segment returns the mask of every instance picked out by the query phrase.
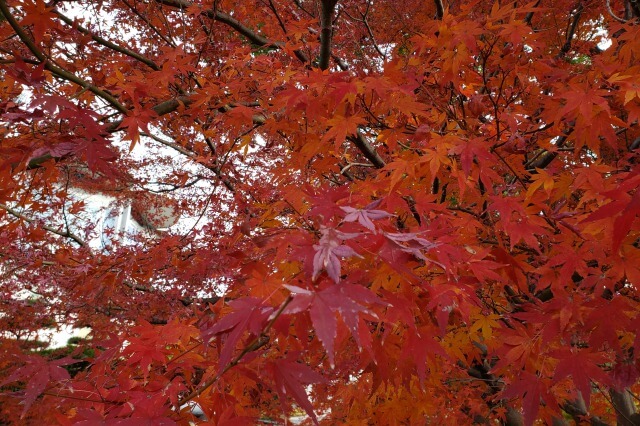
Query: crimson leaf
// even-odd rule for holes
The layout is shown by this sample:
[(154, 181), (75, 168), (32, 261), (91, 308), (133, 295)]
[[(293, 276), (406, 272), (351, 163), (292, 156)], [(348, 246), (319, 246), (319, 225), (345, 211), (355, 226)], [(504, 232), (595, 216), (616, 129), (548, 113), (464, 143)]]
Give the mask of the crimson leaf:
[(262, 330), (267, 320), (273, 311), (272, 307), (263, 305), (262, 300), (255, 298), (248, 297), (230, 301), (229, 305), (235, 310), (221, 319), (210, 327), (204, 326), (202, 333), (202, 337), (205, 342), (209, 341), (213, 337), (218, 335), (227, 334), (226, 341), (221, 351), (219, 368), (221, 370), (230, 362), (233, 351), (237, 343), (246, 330), (254, 335), (258, 335)]
[(347, 213), (343, 220), (346, 222), (354, 222), (356, 221), (366, 228), (375, 233), (375, 226), (372, 221), (373, 220), (381, 219), (393, 216), (392, 214), (382, 210), (373, 209), (381, 203), (382, 199), (373, 202), (361, 209), (345, 206), (340, 208), (346, 213)]
[(69, 358), (64, 358), (56, 360), (50, 362), (39, 356), (28, 356), (26, 364), (19, 368), (4, 381), (0, 383), (0, 387), (5, 386), (6, 384), (18, 381), (26, 381), (24, 397), (24, 408), (21, 416), (24, 416), (28, 410), (38, 397), (43, 392), (50, 381), (63, 382), (70, 379), (69, 372), (62, 367), (79, 362), (80, 361)]
[(311, 403), (308, 398), (307, 394), (303, 385), (307, 385), (315, 383), (324, 383), (328, 381), (321, 375), (305, 365), (287, 360), (278, 360), (273, 363), (273, 369), (277, 392), (284, 410), (285, 408), (284, 403), (286, 395), (290, 395), (301, 408), (311, 417), (315, 424), (318, 424), (318, 420), (315, 414)]
[(337, 283), (340, 278), (341, 265), (338, 256), (343, 257), (359, 256), (350, 246), (342, 245), (342, 241), (353, 238), (360, 234), (352, 234), (343, 233), (332, 228), (321, 227), (321, 231), (322, 235), (319, 244), (313, 246), (316, 251), (313, 262), (313, 273), (312, 280), (315, 280), (324, 268), (330, 277)]
[(360, 319), (361, 314), (365, 314), (372, 318), (377, 318), (376, 314), (365, 307), (366, 304), (385, 304), (369, 290), (359, 285), (341, 284), (331, 286), (321, 291), (315, 292), (294, 286), (285, 285), (295, 296), (283, 313), (288, 314), (298, 313), (308, 309), (316, 334), (322, 343), (328, 355), (332, 368), (335, 364), (334, 342), (337, 335), (337, 324), (336, 313), (339, 312), (345, 323), (350, 330), (360, 348), (363, 349), (363, 342), (368, 342), (370, 336), (365, 324)]

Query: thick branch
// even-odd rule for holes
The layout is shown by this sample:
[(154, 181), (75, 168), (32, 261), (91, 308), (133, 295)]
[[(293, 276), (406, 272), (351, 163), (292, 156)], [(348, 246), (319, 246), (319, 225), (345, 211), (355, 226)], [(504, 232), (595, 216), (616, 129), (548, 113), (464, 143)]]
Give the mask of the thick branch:
[(640, 18), (640, 3), (636, 0), (628, 0), (627, 3), (630, 8), (632, 12), (633, 17)]
[[(240, 34), (245, 37), (252, 43), (261, 47), (272, 47), (280, 49), (285, 45), (281, 42), (274, 42), (259, 34), (242, 24), (242, 23), (231, 16), (214, 9), (210, 9), (203, 12), (203, 15), (227, 25), (232, 28)], [(193, 4), (191, 2), (183, 0), (155, 0), (164, 5), (185, 10)], [(304, 63), (308, 63), (309, 59), (305, 53), (298, 49), (293, 52), (299, 60)]]
[[(188, 96), (183, 96), (177, 98), (168, 100), (156, 105), (152, 109), (159, 116), (165, 115), (174, 111), (181, 105), (188, 105), (192, 102)], [(53, 158), (49, 152), (44, 154), (30, 159), (27, 165), (27, 169), (33, 169), (38, 167), (45, 162)], [(109, 125), (106, 130), (109, 133), (114, 133), (120, 130), (119, 128), (122, 123), (122, 120), (117, 120)]]
[[(490, 372), (490, 368), (485, 359), (482, 363), (478, 363), (467, 370), (467, 374), (472, 377), (476, 378), (483, 381), (488, 385), (490, 393), (494, 395), (501, 391), (504, 387), (504, 383), (501, 379)], [(491, 403), (492, 407), (498, 404), (504, 404), (507, 409), (505, 424), (507, 426), (523, 426), (524, 423), (522, 415), (512, 407), (505, 403), (505, 401), (500, 401)], [(486, 357), (486, 347), (482, 347), (485, 345), (478, 344), (484, 357)]]
[(434, 1), (436, 8), (436, 19), (438, 20), (442, 20), (444, 15), (444, 6), (442, 0), (434, 0)]
[(565, 44), (562, 47), (557, 57), (563, 57), (569, 51), (571, 47), (571, 43), (575, 34), (579, 20), (584, 9), (582, 2), (579, 2), (575, 10), (568, 32), (567, 32)]
[[(574, 401), (567, 401), (563, 404), (562, 409), (568, 414), (573, 417), (577, 425), (584, 417), (588, 416), (588, 412), (584, 400), (580, 394), (579, 394), (577, 399)], [(597, 416), (592, 416), (590, 419), (590, 424), (594, 426), (608, 426), (608, 423), (604, 422)]]
[(332, 24), (335, 7), (337, 3), (337, 0), (322, 0), (322, 7), (320, 19), (321, 28), (320, 37), (321, 46), (320, 48), (319, 67), (322, 71), (328, 69), (331, 56), (332, 31), (333, 32)]
[[(179, 97), (162, 102), (158, 104), (151, 108), (158, 116), (162, 116), (170, 113), (178, 109), (182, 105), (187, 106), (193, 102), (189, 96), (179, 96)], [(113, 133), (118, 131), (121, 124), (122, 124), (122, 120), (118, 120), (110, 124), (106, 132)]]
[(609, 391), (616, 414), (617, 425), (622, 426), (631, 426), (638, 425), (638, 420), (640, 420), (635, 412), (637, 411), (631, 395), (627, 390), (622, 391), (622, 392), (612, 389)]
[[(531, 25), (531, 23), (534, 13), (532, 10), (525, 15), (524, 22), (527, 25)], [(538, 0), (534, 5), (533, 7), (536, 8), (539, 6), (540, 2), (540, 0)]]
[(353, 142), (356, 146), (369, 161), (377, 168), (383, 168), (386, 164), (384, 161), (366, 139), (362, 133), (360, 131), (355, 135), (349, 136), (348, 139)]
[[(178, 109), (182, 105), (187, 106), (192, 103), (192, 99), (188, 96), (182, 96), (162, 102), (151, 108), (159, 117), (170, 113)], [(43, 163), (53, 158), (49, 152), (40, 156), (31, 159), (27, 165), (27, 169), (33, 169), (38, 167)], [(189, 157), (197, 157), (194, 153), (186, 150), (178, 145), (167, 141), (162, 141), (158, 138), (144, 134), (172, 148)], [(123, 120), (117, 120), (109, 125), (106, 130), (109, 133), (114, 133), (123, 130), (120, 126)], [(217, 176), (221, 179), (226, 187), (232, 191), (234, 191), (233, 185), (228, 180), (224, 179), (219, 175), (219, 171), (215, 170), (209, 166), (205, 165), (205, 167), (209, 168), (215, 172)], [(253, 125), (259, 125), (264, 124), (266, 120), (265, 116), (261, 114), (257, 114), (253, 116)], [(235, 105), (229, 104), (219, 108), (219, 112), (226, 112), (233, 109)]]

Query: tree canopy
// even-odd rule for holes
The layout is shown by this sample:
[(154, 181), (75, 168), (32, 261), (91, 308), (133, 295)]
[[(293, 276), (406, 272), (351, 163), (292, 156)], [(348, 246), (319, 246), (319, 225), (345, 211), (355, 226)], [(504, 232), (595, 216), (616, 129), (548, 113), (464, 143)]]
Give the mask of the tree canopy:
[[(0, 0), (0, 424), (283, 424), (291, 414), (306, 414), (308, 423), (345, 424), (639, 424), (640, 364), (640, 174), (636, 167), (640, 145), (640, 7), (635, 0), (442, 1), (392, 0)], [(125, 236), (98, 224), (85, 194), (101, 194), (130, 209), (145, 231)], [(38, 330), (66, 327), (90, 327), (90, 335), (53, 350), (35, 338)], [(177, 225), (158, 231), (147, 214), (156, 201), (181, 214)], [(113, 233), (107, 246), (91, 243), (105, 233)]]

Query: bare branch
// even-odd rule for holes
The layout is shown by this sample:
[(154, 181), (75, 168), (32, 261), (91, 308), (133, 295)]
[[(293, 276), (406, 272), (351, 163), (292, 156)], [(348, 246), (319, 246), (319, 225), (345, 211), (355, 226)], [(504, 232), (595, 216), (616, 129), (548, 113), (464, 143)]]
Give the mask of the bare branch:
[(332, 24), (335, 7), (337, 3), (337, 0), (322, 0), (322, 7), (320, 19), (321, 28), (320, 37), (320, 41), (321, 45), (320, 49), (319, 66), (320, 70), (326, 70), (329, 66), (331, 55), (331, 46), (333, 29)]
[[(532, 10), (525, 15), (524, 22), (525, 24), (530, 26), (534, 13)], [(536, 8), (540, 4), (540, 0), (538, 0), (534, 5), (533, 7)]]
[(606, 0), (606, 4), (607, 10), (612, 18), (617, 21), (622, 23), (626, 23), (627, 21), (624, 19), (617, 16), (613, 11), (611, 7), (610, 0)]
[(166, 36), (145, 16), (140, 13), (133, 5), (128, 3), (126, 0), (122, 0), (125, 5), (137, 16), (165, 42), (168, 46), (176, 47), (175, 42)]
[[(68, 238), (72, 240), (82, 247), (87, 245), (83, 240), (72, 233), (68, 229), (64, 232), (58, 230), (50, 226), (46, 225), (41, 225), (41, 228), (47, 231), (62, 237)], [(3, 209), (13, 216), (17, 218), (25, 221), (29, 223), (35, 223), (36, 220), (27, 216), (8, 206), (0, 203), (0, 208)]]
[(367, 17), (369, 10), (370, 3), (367, 3), (367, 10), (363, 13), (358, 10), (358, 11), (362, 18), (356, 18), (352, 16), (345, 10), (342, 11), (348, 18), (356, 22), (362, 23), (367, 31), (374, 47), (378, 54), (385, 60), (387, 56), (380, 48), (377, 43), (374, 35), (370, 25), (368, 21)]
[(576, 7), (574, 11), (573, 17), (568, 31), (566, 35), (566, 40), (560, 51), (557, 56), (562, 58), (569, 51), (571, 47), (571, 43), (575, 34), (579, 20), (584, 9), (582, 2), (581, 0)]
[[(214, 9), (210, 9), (203, 12), (203, 15), (227, 25), (232, 28), (245, 37), (252, 43), (261, 47), (272, 47), (280, 49), (285, 45), (281, 42), (274, 42), (259, 34), (242, 24), (242, 23), (231, 16)], [(184, 9), (190, 7), (192, 3), (184, 0), (156, 0), (162, 5)], [(304, 63), (308, 63), (309, 59), (306, 54), (299, 49), (298, 49), (293, 52), (299, 60)]]
[(434, 1), (436, 8), (436, 19), (438, 20), (442, 20), (444, 15), (444, 6), (442, 0), (434, 0)]
[(287, 34), (287, 30), (285, 25), (282, 19), (279, 14), (275, 5), (272, 0), (269, 0), (269, 7), (272, 11), (277, 19), (280, 26), (284, 33), (285, 34)]
[(377, 168), (383, 168), (386, 164), (384, 161), (366, 139), (362, 133), (358, 131), (356, 135), (348, 136), (348, 139), (353, 142), (356, 146), (371, 163)]
[(109, 41), (91, 32), (87, 29), (76, 23), (74, 21), (58, 11), (53, 11), (62, 21), (78, 30), (80, 33), (91, 36), (94, 41), (108, 48), (125, 55), (137, 60), (143, 63), (154, 70), (159, 71), (161, 68), (151, 60), (138, 53)]

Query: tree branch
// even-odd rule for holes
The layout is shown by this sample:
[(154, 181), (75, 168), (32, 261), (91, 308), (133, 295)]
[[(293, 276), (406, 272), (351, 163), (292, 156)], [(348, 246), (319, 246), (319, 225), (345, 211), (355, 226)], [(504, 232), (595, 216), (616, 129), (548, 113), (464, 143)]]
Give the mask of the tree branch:
[(216, 375), (203, 383), (199, 384), (197, 388), (187, 395), (180, 399), (179, 405), (183, 405), (194, 398), (198, 396), (214, 384), (228, 371), (239, 363), (246, 355), (259, 349), (268, 343), (270, 339), (268, 335), (273, 325), (277, 319), (282, 313), (287, 306), (294, 298), (290, 295), (289, 295), (272, 316), (260, 335), (248, 343), (236, 357), (231, 361)]
[(104, 100), (121, 113), (127, 114), (128, 109), (117, 100), (114, 96), (107, 92), (69, 72), (56, 66), (42, 53), (16, 20), (11, 13), (8, 8), (5, 0), (0, 0), (0, 10), (6, 19), (20, 39), (25, 45), (40, 62), (45, 64), (45, 68), (58, 77), (76, 84), (90, 91)]
[(436, 8), (436, 17), (434, 17), (438, 20), (442, 20), (444, 15), (444, 6), (442, 0), (434, 0), (434, 1)]
[(96, 43), (137, 60), (143, 63), (153, 70), (158, 71), (162, 69), (154, 62), (138, 53), (109, 41), (93, 33), (75, 22), (57, 10), (53, 11), (62, 21), (76, 29), (81, 33), (90, 36)]
[(331, 56), (331, 46), (333, 29), (332, 24), (335, 7), (337, 3), (337, 0), (322, 0), (321, 6), (322, 6), (320, 21), (321, 26), (320, 39), (321, 47), (320, 45), (319, 67), (322, 71), (328, 69)]
[(611, 7), (610, 0), (606, 0), (606, 7), (608, 12), (613, 19), (621, 23), (625, 23), (628, 22), (624, 19), (617, 16), (613, 11)]
[(385, 162), (379, 155), (366, 139), (362, 133), (359, 131), (354, 135), (348, 136), (347, 139), (354, 143), (354, 144), (371, 163), (377, 168), (383, 168), (386, 164)]
[(168, 45), (175, 48), (176, 47), (175, 42), (166, 36), (160, 31), (158, 29), (147, 17), (143, 15), (131, 4), (125, 0), (121, 1), (137, 16), (159, 37)]
[[(227, 25), (232, 28), (240, 34), (245, 37), (252, 43), (261, 47), (272, 47), (280, 49), (285, 45), (281, 42), (274, 42), (259, 34), (244, 25), (239, 21), (232, 17), (215, 9), (210, 9), (202, 12), (203, 15)], [(183, 0), (156, 0), (157, 2), (166, 6), (178, 8), (182, 9), (186, 9), (192, 5), (191, 2)], [(294, 50), (295, 55), (302, 63), (308, 63), (309, 59), (305, 53), (299, 49)]]
[(570, 50), (572, 41), (576, 31), (579, 20), (584, 9), (582, 2), (581, 0), (576, 7), (574, 13), (569, 29), (566, 36), (566, 40), (560, 51), (557, 56), (562, 58)]
[[(46, 225), (41, 225), (41, 228), (47, 231), (62, 237), (68, 238), (72, 240), (82, 247), (87, 245), (83, 240), (72, 233), (68, 229), (64, 232), (60, 231), (50, 226)], [(17, 218), (25, 221), (29, 223), (35, 223), (36, 220), (27, 216), (8, 206), (0, 203), (0, 208), (3, 209), (13, 216)]]
[(632, 17), (640, 18), (640, 3), (636, 0), (629, 0), (626, 2), (630, 8), (632, 13)]
[(633, 400), (628, 390), (618, 391), (611, 388), (609, 392), (612, 404), (616, 412), (616, 417), (617, 425), (622, 426), (637, 426), (638, 417), (636, 413), (636, 408)]
[[(524, 19), (523, 21), (526, 25), (530, 26), (534, 13), (535, 12), (531, 11), (526, 14)], [(540, 2), (540, 0), (539, 0), (532, 6), (535, 8), (537, 8), (539, 6)]]

